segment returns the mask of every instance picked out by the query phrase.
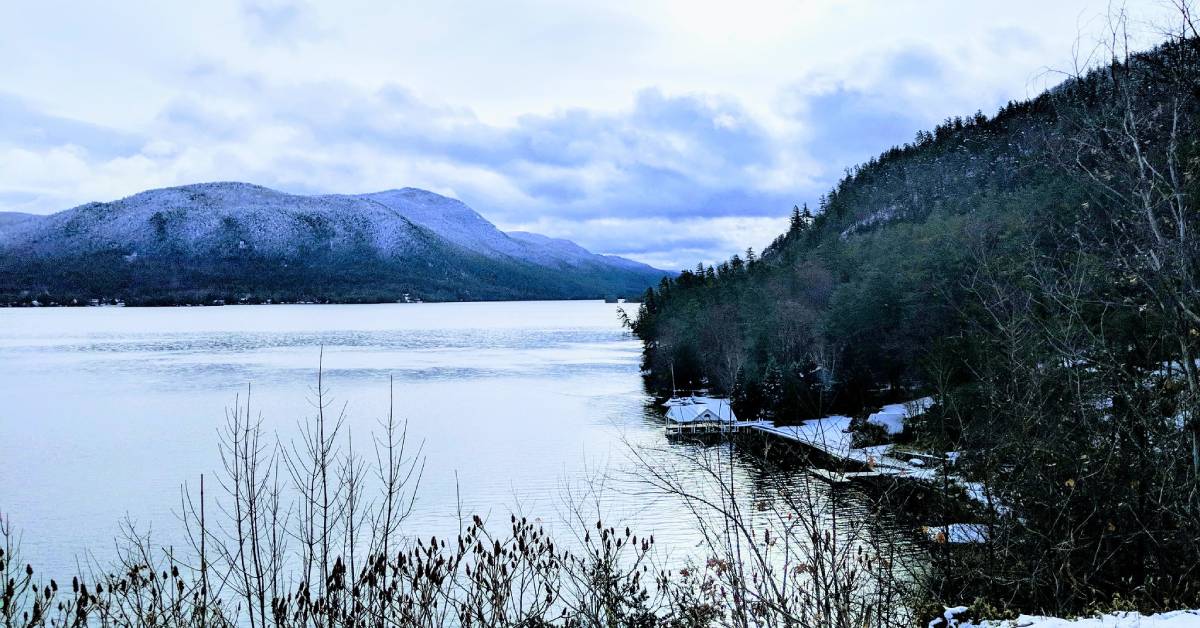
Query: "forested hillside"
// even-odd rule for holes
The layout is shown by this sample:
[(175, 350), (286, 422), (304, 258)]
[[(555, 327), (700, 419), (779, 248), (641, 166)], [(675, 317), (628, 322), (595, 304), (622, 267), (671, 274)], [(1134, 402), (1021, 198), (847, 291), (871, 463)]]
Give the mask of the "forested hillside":
[[(936, 339), (949, 339), (962, 331), (964, 294), (982, 256), (1018, 256), (1033, 245), (1048, 253), (1060, 244), (1061, 231), (1075, 221), (1087, 194), (1079, 182), (1065, 178), (1052, 153), (1057, 127), (1054, 99), (1049, 93), (1031, 102), (1012, 103), (991, 119), (980, 114), (955, 119), (852, 170), (815, 210), (794, 208), (790, 228), (757, 258), (752, 250), (714, 267), (698, 267), (648, 293), (637, 322), (636, 333), (647, 341), (645, 358), (660, 387), (669, 385), (670, 365), (680, 387), (709, 387), (737, 395), (743, 414), (764, 412), (784, 418), (816, 417), (833, 407), (859, 408), (883, 388), (924, 385), (922, 362)], [(799, 406), (775, 407), (799, 399), (807, 402)], [(787, 394), (763, 390), (779, 384)], [(826, 395), (811, 394), (827, 387)]]
[(1010, 103), (993, 116), (956, 117), (852, 170), (813, 208), (795, 208), (790, 229), (757, 257), (752, 250), (714, 267), (701, 266), (648, 292), (632, 329), (645, 343), (644, 362), (657, 390), (706, 388), (732, 397), (739, 416), (792, 421), (838, 412), (857, 415), (882, 403), (932, 393), (937, 405), (902, 437), (934, 451), (953, 452), (966, 473), (987, 487), (992, 538), (980, 554), (940, 565), (946, 599), (986, 599), (1003, 607), (1071, 612), (1121, 596), (1128, 603), (1147, 607), (1198, 602), (1200, 545), (1197, 351), (1200, 347), (1200, 248), (1197, 200), (1200, 43), (1191, 29), (1149, 52), (1134, 54), (1112, 49), (1112, 60), (1029, 101)]

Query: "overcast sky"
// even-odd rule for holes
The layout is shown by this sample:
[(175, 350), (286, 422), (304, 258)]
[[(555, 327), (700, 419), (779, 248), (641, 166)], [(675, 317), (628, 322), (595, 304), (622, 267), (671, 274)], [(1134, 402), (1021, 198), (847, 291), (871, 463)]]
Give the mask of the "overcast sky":
[[(503, 229), (524, 229), (572, 239), (595, 251), (620, 254), (670, 269), (719, 260), (750, 245), (759, 250), (782, 231), (792, 204), (815, 201), (848, 167), (952, 115), (994, 111), (1006, 101), (1034, 95), (1070, 68), (1079, 35), (1094, 38), (1110, 3), (1106, 0), (1009, 0), (1005, 2), (857, 0), (623, 2), (342, 0), (327, 3), (274, 0), (179, 2), (77, 2), (0, 0), (0, 210), (50, 213), (92, 200), (112, 200), (149, 188), (217, 180), (243, 180), (295, 193), (354, 193), (413, 186), (461, 198)], [(1158, 0), (1126, 2), (1134, 15), (1150, 15)]]

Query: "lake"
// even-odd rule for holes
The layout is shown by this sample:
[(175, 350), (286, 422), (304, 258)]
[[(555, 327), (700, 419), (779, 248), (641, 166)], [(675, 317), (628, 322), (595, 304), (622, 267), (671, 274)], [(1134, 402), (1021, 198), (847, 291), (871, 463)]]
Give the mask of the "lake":
[[(409, 421), (409, 446), (422, 443), (426, 462), (415, 510), (404, 531), (419, 538), (456, 532), (459, 509), (505, 523), (511, 511), (542, 519), (548, 527), (562, 526), (575, 504), (603, 510), (608, 521), (656, 535), (664, 547), (695, 547), (690, 516), (676, 500), (638, 484), (639, 468), (629, 455), (630, 447), (665, 447), (661, 417), (639, 374), (639, 343), (620, 326), (617, 306), (600, 302), (508, 302), (424, 304), (228, 306), (224, 307), (0, 309), (0, 509), (22, 532), (22, 558), (54, 576), (73, 572), (76, 559), (91, 554), (101, 562), (110, 556), (124, 517), (165, 544), (178, 541), (180, 487), (219, 467), (217, 436), (228, 408), (250, 388), (252, 413), (261, 415), (267, 432), (285, 441), (298, 435), (298, 424), (313, 419), (316, 376), (322, 353), (325, 386), (363, 452), (388, 410), (389, 378), (393, 378), (396, 413)], [(753, 458), (740, 459), (734, 482), (755, 498), (775, 490)], [(588, 491), (604, 485), (600, 499)]]

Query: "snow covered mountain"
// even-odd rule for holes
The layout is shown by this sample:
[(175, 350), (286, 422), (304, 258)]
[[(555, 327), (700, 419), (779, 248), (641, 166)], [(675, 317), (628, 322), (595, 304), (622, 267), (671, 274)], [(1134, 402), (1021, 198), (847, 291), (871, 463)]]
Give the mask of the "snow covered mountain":
[(405, 188), (357, 196), (386, 206), (411, 221), (428, 229), (455, 244), (489, 256), (503, 255), (519, 258), (527, 257), (527, 252), (521, 244), (513, 240), (468, 206), (458, 200), (416, 188)]
[(570, 240), (553, 238), (539, 234), (520, 231), (513, 231), (506, 234), (511, 238), (525, 245), (530, 250), (532, 255), (542, 256), (549, 264), (551, 260), (573, 266), (581, 265), (598, 257)]
[(393, 209), (414, 223), (427, 228), (453, 243), (490, 257), (507, 256), (555, 269), (618, 269), (662, 277), (665, 273), (644, 264), (615, 256), (595, 254), (571, 241), (522, 231), (503, 232), (461, 201), (416, 188), (405, 188), (361, 195), (357, 197), (375, 201)]
[(635, 272), (649, 272), (657, 270), (645, 264), (613, 255), (601, 255), (592, 253), (570, 240), (550, 237), (534, 233), (519, 231), (507, 232), (508, 236), (523, 243), (526, 247), (527, 255), (543, 264), (556, 266), (560, 268), (606, 268), (624, 270)]
[(25, 253), (37, 256), (50, 256), (125, 247), (132, 256), (165, 250), (199, 253), (231, 247), (241, 250), (251, 248), (265, 254), (295, 254), (317, 242), (333, 248), (365, 243), (383, 252), (398, 253), (417, 247), (425, 234), (405, 218), (383, 206), (349, 197), (312, 197), (284, 194), (264, 187), (242, 183), (206, 183), (144, 192), (110, 203), (90, 203), (34, 221), (19, 222), (5, 235), (0, 235), (0, 243), (19, 244)]
[(587, 298), (638, 294), (667, 273), (629, 260), (593, 254), (569, 242), (534, 236), (505, 234), (461, 201), (411, 188), (361, 195), (297, 196), (246, 183), (220, 182), (151, 190), (109, 203), (91, 203), (48, 216), (0, 213), (0, 301), (23, 300), (40, 294), (153, 302), (193, 302), (213, 297), (238, 299), (393, 300), (408, 295), (429, 300), (542, 298)]

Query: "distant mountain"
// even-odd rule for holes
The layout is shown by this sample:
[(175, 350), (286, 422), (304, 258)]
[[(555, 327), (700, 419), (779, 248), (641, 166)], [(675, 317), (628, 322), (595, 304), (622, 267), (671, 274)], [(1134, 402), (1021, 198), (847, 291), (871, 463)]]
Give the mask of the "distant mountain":
[(539, 234), (520, 231), (514, 231), (507, 234), (512, 239), (525, 245), (534, 250), (567, 264), (583, 264), (597, 256), (569, 240), (553, 238)]
[(633, 272), (654, 272), (658, 270), (643, 263), (612, 255), (600, 255), (592, 253), (570, 240), (550, 237), (534, 233), (519, 231), (507, 232), (508, 236), (525, 244), (528, 248), (530, 256), (545, 264), (556, 264), (560, 267), (571, 268), (603, 267), (623, 269)]
[(0, 212), (0, 302), (118, 298), (135, 303), (171, 303), (246, 300), (392, 301), (406, 297), (428, 300), (468, 300), (586, 298), (639, 294), (668, 273), (629, 260), (594, 254), (565, 241), (516, 237), (505, 234), (461, 201), (411, 188), (361, 195), (297, 196), (246, 183), (220, 182), (151, 190), (109, 203), (91, 203), (48, 216)]
[(512, 257), (550, 268), (564, 270), (603, 272), (616, 269), (661, 279), (666, 273), (642, 263), (615, 256), (595, 254), (571, 241), (522, 231), (503, 232), (461, 201), (416, 188), (406, 188), (358, 196), (382, 204), (396, 211), (416, 224), (427, 228), (453, 243), (488, 257)]

